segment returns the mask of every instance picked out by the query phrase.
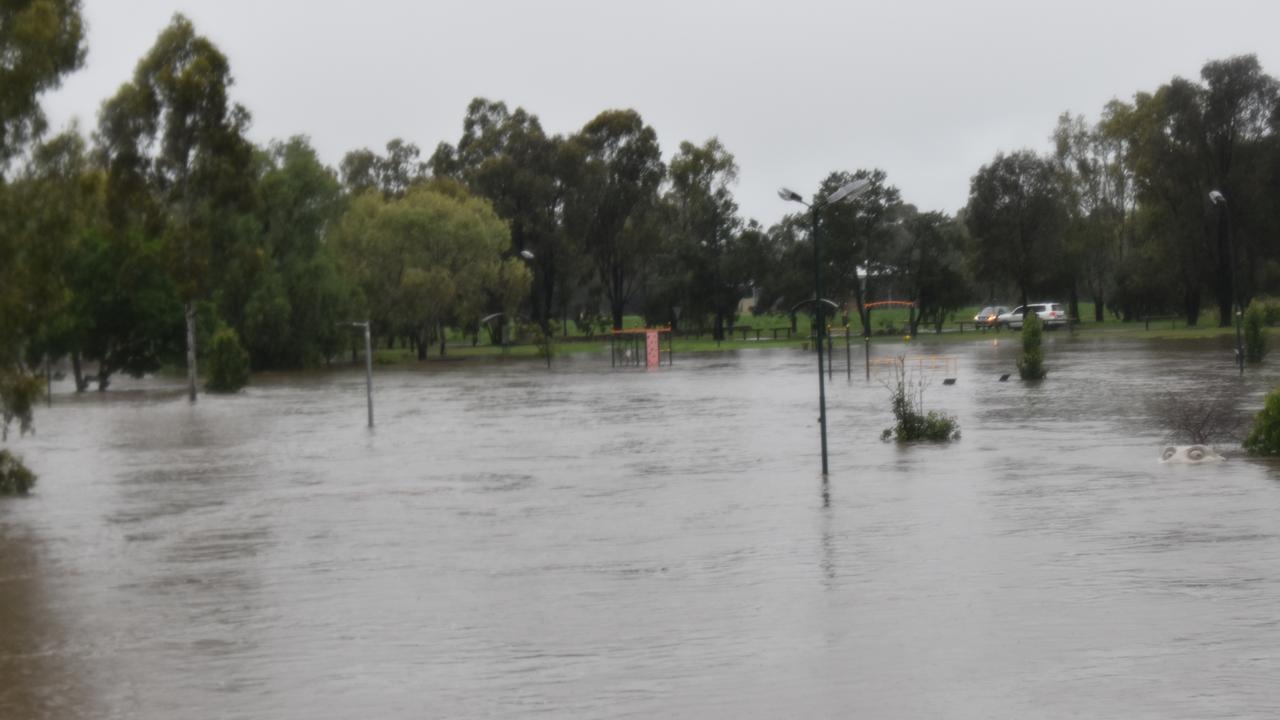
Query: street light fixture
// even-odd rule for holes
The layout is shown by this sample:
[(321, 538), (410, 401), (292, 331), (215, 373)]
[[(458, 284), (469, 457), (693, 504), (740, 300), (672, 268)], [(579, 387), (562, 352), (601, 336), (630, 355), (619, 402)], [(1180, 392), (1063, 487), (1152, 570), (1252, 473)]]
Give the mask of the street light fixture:
[[(1236, 272), (1236, 264), (1234, 260), (1234, 241), (1231, 233), (1230, 220), (1230, 208), (1225, 196), (1219, 190), (1211, 190), (1208, 195), (1209, 199), (1213, 205), (1220, 207), (1225, 221), (1226, 243), (1228, 254), (1228, 262), (1230, 267), (1232, 312), (1235, 317), (1236, 337), (1236, 360), (1241, 376), (1243, 373), (1245, 360), (1242, 341), (1241, 324), (1243, 308), (1239, 298), (1239, 289)], [(1220, 234), (1224, 225), (1220, 223)]]
[(807, 203), (799, 193), (785, 187), (778, 189), (779, 198), (789, 202), (798, 202), (809, 208), (811, 216), (814, 257), (816, 337), (818, 356), (819, 404), (819, 417), (821, 445), (822, 475), (828, 475), (827, 424), (825, 405), (824, 353), (823, 336), (825, 328), (819, 231), (818, 211), (821, 207), (848, 199), (854, 199), (871, 188), (870, 179), (860, 178), (840, 187), (824, 199), (815, 200), (813, 204)]

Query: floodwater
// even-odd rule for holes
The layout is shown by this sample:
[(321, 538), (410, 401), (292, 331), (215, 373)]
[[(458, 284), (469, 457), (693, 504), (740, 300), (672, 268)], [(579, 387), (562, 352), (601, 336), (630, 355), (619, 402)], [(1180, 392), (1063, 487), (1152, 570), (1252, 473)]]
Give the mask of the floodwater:
[(1240, 392), (1251, 409), (1280, 378), (1277, 361), (1238, 380), (1223, 342), (1084, 342), (1049, 334), (1049, 379), (1037, 387), (995, 379), (1013, 368), (1013, 338), (929, 349), (949, 356), (925, 393), (926, 406), (956, 414), (964, 437), (952, 446), (897, 447), (878, 438), (891, 421), (885, 387), (863, 379), (856, 348), (853, 381), (845, 379), (842, 347), (829, 391), (831, 476), (819, 474), (815, 358), (797, 349), (682, 356), (662, 371), (610, 370), (607, 354), (568, 358), (551, 371), (527, 361), (376, 370), (376, 430), (366, 430), (362, 370), (263, 377), (237, 397), (203, 397), (191, 407), (170, 380), (121, 381), (104, 395), (60, 393), (37, 417), (38, 436), (10, 443), (42, 477), (33, 497), (0, 500), (0, 718), (426, 718), (459, 717), (1272, 718), (1280, 716), (1280, 468), (1240, 457), (1198, 466), (1160, 465), (1163, 429), (1151, 420), (1150, 402), (1159, 395)]

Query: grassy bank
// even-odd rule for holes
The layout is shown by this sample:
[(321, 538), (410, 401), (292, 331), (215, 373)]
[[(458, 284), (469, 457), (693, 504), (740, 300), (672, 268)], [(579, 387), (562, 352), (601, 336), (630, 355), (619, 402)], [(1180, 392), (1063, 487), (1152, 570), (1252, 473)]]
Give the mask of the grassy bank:
[[(674, 353), (697, 353), (758, 348), (803, 348), (808, 346), (811, 329), (809, 317), (798, 317), (795, 330), (787, 337), (790, 320), (786, 315), (745, 316), (736, 323), (734, 331), (722, 341), (716, 341), (707, 330), (699, 336), (686, 327), (674, 340)], [(1163, 340), (1200, 339), (1234, 334), (1234, 329), (1215, 327), (1216, 315), (1206, 310), (1197, 327), (1188, 328), (1182, 320), (1154, 320), (1150, 322), (1123, 322), (1108, 316), (1102, 323), (1094, 322), (1092, 305), (1082, 302), (1081, 313), (1087, 320), (1072, 328), (1051, 331), (1047, 337), (1086, 340), (1111, 339), (1140, 339)], [(968, 322), (981, 308), (974, 306), (956, 312), (940, 333), (924, 326), (916, 339), (904, 339), (908, 316), (904, 309), (875, 310), (872, 315), (872, 323), (876, 333), (871, 342), (877, 345), (910, 343), (936, 345), (1017, 337), (1018, 332), (1007, 330), (976, 330), (967, 324), (961, 333), (957, 320)], [(487, 341), (473, 345), (469, 337), (451, 335), (444, 357), (435, 346), (427, 358), (429, 362), (501, 357), (535, 359), (540, 357), (538, 350), (527, 338), (522, 337), (506, 349)], [(608, 352), (609, 335), (588, 337), (575, 331), (559, 338), (554, 350), (557, 356)], [(375, 360), (380, 364), (417, 363), (417, 354), (407, 348), (375, 350)], [(839, 350), (845, 343), (845, 330), (838, 315), (832, 328), (834, 350)], [(856, 345), (862, 342), (857, 321), (853, 317), (850, 340)], [(643, 327), (639, 316), (627, 316), (625, 324), (628, 328)], [(662, 348), (668, 347), (664, 336)], [(749, 328), (744, 337), (743, 328)]]

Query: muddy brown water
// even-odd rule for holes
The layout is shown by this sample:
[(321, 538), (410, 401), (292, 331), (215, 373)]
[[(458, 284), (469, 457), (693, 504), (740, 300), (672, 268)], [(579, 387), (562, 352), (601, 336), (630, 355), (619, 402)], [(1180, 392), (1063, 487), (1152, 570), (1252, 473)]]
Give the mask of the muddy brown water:
[(263, 376), (238, 397), (205, 396), (191, 407), (170, 380), (122, 381), (105, 395), (60, 393), (37, 417), (38, 435), (10, 443), (42, 477), (33, 497), (0, 500), (0, 718), (845, 717), (890, 718), (1266, 718), (1280, 716), (1280, 469), (1231, 454), (1225, 462), (1190, 467), (1158, 464), (1163, 432), (1147, 408), (1161, 395), (1239, 392), (1251, 408), (1280, 380), (1280, 360), (1236, 378), (1223, 342), (1086, 342), (1050, 335), (1048, 380), (1037, 386), (995, 380), (1012, 369), (1015, 342), (984, 342), (924, 350), (948, 354), (955, 372), (936, 373), (925, 403), (958, 416), (964, 437), (952, 446), (898, 447), (878, 440), (891, 421), (884, 387), (845, 374), (841, 350), (829, 392), (832, 473), (824, 484), (819, 471), (814, 357), (795, 349), (677, 356), (673, 369), (611, 371), (607, 356), (578, 356), (546, 368), (516, 361), (376, 370), (377, 429), (365, 430), (361, 371)]

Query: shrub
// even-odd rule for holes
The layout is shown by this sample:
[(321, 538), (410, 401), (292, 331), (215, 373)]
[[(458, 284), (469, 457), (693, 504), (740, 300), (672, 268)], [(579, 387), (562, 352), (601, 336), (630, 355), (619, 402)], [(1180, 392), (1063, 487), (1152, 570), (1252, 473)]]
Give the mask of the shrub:
[(1256, 415), (1252, 429), (1243, 444), (1243, 448), (1251, 455), (1264, 456), (1275, 456), (1280, 455), (1280, 387), (1271, 391), (1266, 398), (1264, 408)]
[(1250, 307), (1255, 303), (1260, 303), (1263, 314), (1263, 322), (1269, 326), (1280, 324), (1280, 298), (1264, 297), (1255, 298), (1251, 303)]
[(236, 392), (247, 384), (249, 379), (249, 356), (242, 346), (236, 333), (232, 328), (222, 327), (213, 335), (208, 360), (208, 379), (205, 387), (210, 391), (228, 393)]
[(922, 379), (909, 377), (905, 367), (905, 358), (900, 356), (897, 360), (895, 382), (890, 388), (892, 410), (896, 420), (894, 427), (885, 429), (881, 437), (883, 441), (895, 440), (900, 443), (921, 441), (947, 442), (961, 438), (958, 423), (954, 417), (935, 411), (925, 412), (923, 408), (923, 392), (926, 385)]
[(1212, 393), (1197, 391), (1178, 391), (1167, 395), (1151, 404), (1151, 409), (1155, 420), (1167, 429), (1165, 442), (1179, 444), (1208, 445), (1215, 441), (1238, 441), (1237, 433), (1244, 419), (1239, 410), (1240, 398), (1238, 393), (1229, 391), (1216, 391)]
[(548, 326), (545, 332), (541, 325), (534, 324), (531, 329), (538, 355), (546, 361), (549, 368), (551, 360), (555, 355), (557, 349), (556, 342), (557, 334), (560, 330), (559, 324), (554, 321), (548, 321)]
[(1044, 358), (1041, 346), (1042, 342), (1043, 324), (1035, 313), (1030, 313), (1023, 324), (1022, 335), (1023, 352), (1017, 362), (1017, 366), (1020, 376), (1024, 380), (1037, 380), (1042, 379), (1048, 374), (1043, 362)]
[(0, 449), (0, 495), (9, 495), (14, 494), (23, 495), (27, 494), (36, 481), (36, 476), (15, 456), (6, 450)]
[(1255, 300), (1248, 307), (1244, 313), (1243, 322), (1244, 347), (1246, 359), (1250, 362), (1261, 362), (1267, 352), (1265, 331), (1266, 311), (1262, 303)]
[(17, 421), (20, 434), (24, 435), (32, 430), (33, 406), (44, 393), (44, 384), (39, 378), (26, 373), (15, 367), (0, 367), (0, 440), (7, 439), (10, 424)]

